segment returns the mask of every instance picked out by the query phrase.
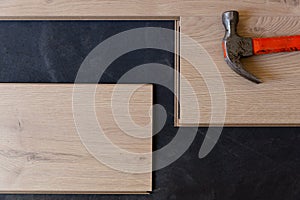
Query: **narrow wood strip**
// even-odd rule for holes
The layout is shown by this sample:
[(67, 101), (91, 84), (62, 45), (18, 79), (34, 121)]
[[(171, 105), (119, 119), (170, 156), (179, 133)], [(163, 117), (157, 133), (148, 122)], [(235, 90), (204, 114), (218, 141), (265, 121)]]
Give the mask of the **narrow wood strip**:
[(250, 1), (222, 0), (125, 0), (111, 0), (113, 1), (105, 0), (71, 0), (73, 1), (65, 0), (8, 0), (0, 2), (0, 16), (184, 16), (218, 16), (225, 10), (240, 10), (245, 15), (246, 15), (293, 16), (299, 14), (300, 9), (299, 0), (254, 0)]

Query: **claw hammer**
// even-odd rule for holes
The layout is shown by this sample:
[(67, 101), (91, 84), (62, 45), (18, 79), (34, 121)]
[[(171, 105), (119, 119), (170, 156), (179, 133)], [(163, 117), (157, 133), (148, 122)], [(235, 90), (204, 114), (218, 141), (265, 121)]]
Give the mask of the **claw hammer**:
[(261, 83), (262, 81), (258, 78), (245, 70), (240, 62), (240, 58), (247, 57), (255, 55), (259, 55), (284, 52), (300, 51), (300, 35), (294, 36), (287, 36), (268, 38), (251, 38), (241, 37), (237, 32), (237, 27), (239, 20), (239, 11), (228, 11), (223, 13), (222, 18), (223, 24), (225, 28), (225, 35), (223, 40), (223, 44), (224, 56), (225, 60), (232, 70), (241, 76), (255, 83)]

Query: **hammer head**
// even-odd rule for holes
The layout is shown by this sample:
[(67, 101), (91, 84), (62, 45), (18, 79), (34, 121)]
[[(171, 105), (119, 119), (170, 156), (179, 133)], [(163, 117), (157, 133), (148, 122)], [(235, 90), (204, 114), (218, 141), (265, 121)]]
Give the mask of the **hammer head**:
[(227, 63), (231, 68), (234, 71), (238, 74), (247, 79), (253, 82), (257, 83), (261, 83), (261, 80), (260, 80), (256, 77), (244, 69), (242, 64), (239, 60), (244, 57), (248, 57), (253, 55), (253, 43), (251, 38), (245, 38), (238, 35), (237, 31), (237, 27), (239, 20), (239, 13), (236, 11), (228, 11), (224, 13), (223, 12), (222, 18), (223, 24), (225, 28), (225, 35), (223, 41), (224, 58)]

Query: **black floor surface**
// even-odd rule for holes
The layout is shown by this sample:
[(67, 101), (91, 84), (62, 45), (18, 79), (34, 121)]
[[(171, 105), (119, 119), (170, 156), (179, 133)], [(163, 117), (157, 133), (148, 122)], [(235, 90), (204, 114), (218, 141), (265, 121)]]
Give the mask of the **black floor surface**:
[[(0, 199), (9, 200), (55, 200), (94, 200), (98, 199), (143, 200), (153, 199), (190, 200), (300, 200), (300, 128), (225, 128), (219, 141), (211, 153), (204, 159), (198, 159), (198, 153), (206, 132), (206, 128), (200, 128), (194, 142), (185, 154), (178, 160), (168, 167), (154, 173), (154, 192), (149, 195), (0, 195)], [(74, 82), (78, 70), (81, 64), (90, 51), (107, 38), (115, 34), (132, 28), (145, 27), (161, 27), (173, 29), (174, 23), (170, 21), (95, 21), (84, 22), (76, 21), (71, 22), (57, 21), (37, 21), (33, 22), (1, 21), (0, 26), (0, 82), (60, 83), (70, 83)], [(124, 73), (138, 65), (155, 62), (174, 68), (174, 57), (172, 53), (153, 49), (144, 49), (131, 52), (122, 56), (108, 68), (101, 79), (100, 83), (115, 83)], [(167, 122), (162, 130), (154, 138), (155, 149), (159, 149), (168, 143), (175, 136), (178, 129), (173, 127), (174, 110), (172, 91), (156, 84), (154, 92), (154, 102), (163, 105), (167, 111)], [(167, 43), (173, 43), (173, 35), (165, 39)], [(173, 83), (173, 77), (171, 73), (164, 76), (169, 77), (169, 81)]]

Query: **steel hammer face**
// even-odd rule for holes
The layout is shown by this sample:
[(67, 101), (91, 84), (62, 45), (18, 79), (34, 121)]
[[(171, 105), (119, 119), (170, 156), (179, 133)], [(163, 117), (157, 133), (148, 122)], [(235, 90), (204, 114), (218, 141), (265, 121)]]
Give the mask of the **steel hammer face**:
[(236, 11), (228, 11), (222, 14), (222, 18), (223, 24), (225, 28), (225, 35), (223, 40), (223, 44), (224, 56), (225, 60), (232, 70), (241, 76), (255, 83), (261, 83), (262, 81), (258, 78), (246, 71), (240, 61), (241, 58), (256, 55), (260, 55), (264, 54), (284, 52), (299, 51), (300, 49), (300, 36), (273, 37), (275, 38), (249, 38), (241, 37), (237, 32), (237, 27), (239, 20), (239, 13)]

